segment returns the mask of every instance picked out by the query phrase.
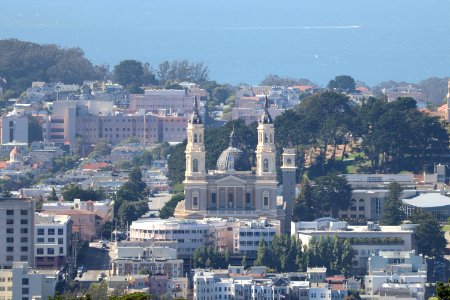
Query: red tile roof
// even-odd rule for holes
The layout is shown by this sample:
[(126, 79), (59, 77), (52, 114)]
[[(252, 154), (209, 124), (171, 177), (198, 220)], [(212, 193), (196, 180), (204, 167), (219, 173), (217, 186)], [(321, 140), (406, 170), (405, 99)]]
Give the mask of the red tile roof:
[(86, 164), (83, 166), (83, 170), (100, 170), (105, 168), (109, 166), (109, 164), (105, 162), (102, 162), (98, 163), (90, 163)]

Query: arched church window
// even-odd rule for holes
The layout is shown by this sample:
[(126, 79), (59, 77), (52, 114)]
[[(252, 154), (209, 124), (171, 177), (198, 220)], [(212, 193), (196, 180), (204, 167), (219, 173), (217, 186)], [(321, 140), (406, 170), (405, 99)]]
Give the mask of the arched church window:
[(268, 159), (264, 159), (263, 164), (263, 172), (269, 172)]
[(290, 158), (288, 158), (287, 161), (287, 165), (291, 165), (292, 163)]
[(195, 159), (193, 161), (192, 171), (194, 172), (198, 172), (198, 161), (199, 160)]
[(267, 143), (268, 142), (268, 138), (267, 134), (264, 134), (264, 143)]
[(199, 143), (202, 143), (202, 136), (203, 135), (199, 134)]
[(194, 134), (194, 143), (197, 143), (197, 134)]

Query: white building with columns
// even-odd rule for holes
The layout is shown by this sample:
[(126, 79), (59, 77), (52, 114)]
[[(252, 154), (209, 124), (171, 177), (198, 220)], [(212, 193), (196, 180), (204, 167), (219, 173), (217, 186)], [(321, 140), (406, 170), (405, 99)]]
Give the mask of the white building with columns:
[(185, 186), (185, 199), (178, 204), (174, 214), (176, 218), (201, 219), (208, 217), (217, 217), (221, 218), (234, 217), (241, 219), (258, 219), (281, 220), (282, 231), (289, 230), (290, 226), (286, 226), (285, 215), (291, 215), (292, 203), (286, 203), (294, 200), (295, 188), (295, 151), (285, 150), (283, 157), (283, 176), (289, 184), (283, 190), (284, 201), (278, 201), (278, 185), (276, 173), (276, 153), (273, 121), (268, 109), (268, 100), (266, 96), (265, 109), (257, 127), (258, 141), (256, 149), (256, 170), (253, 170), (247, 154), (235, 146), (234, 129), (230, 136), (229, 146), (222, 152), (217, 161), (216, 169), (207, 171), (205, 165), (204, 125), (198, 110), (197, 100), (195, 99), (194, 109), (187, 128), (186, 167), (184, 186)]

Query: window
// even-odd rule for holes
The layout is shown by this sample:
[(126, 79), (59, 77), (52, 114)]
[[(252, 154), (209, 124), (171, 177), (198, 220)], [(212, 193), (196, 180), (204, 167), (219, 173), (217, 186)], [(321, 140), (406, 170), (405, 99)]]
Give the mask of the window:
[(198, 161), (199, 160), (195, 159), (193, 161), (192, 171), (194, 172), (198, 172)]
[(63, 235), (64, 233), (64, 229), (62, 228), (58, 228), (58, 235)]
[(197, 143), (198, 139), (197, 138), (197, 134), (194, 134), (194, 143)]
[(64, 252), (64, 248), (63, 247), (59, 247), (59, 254), (63, 254)]
[(197, 207), (198, 205), (198, 200), (199, 196), (198, 192), (193, 192), (192, 195), (192, 200), (193, 206)]
[(27, 216), (28, 214), (28, 210), (21, 210), (21, 215), (23, 216)]
[(27, 225), (28, 224), (28, 220), (26, 219), (21, 219), (21, 224), (23, 225)]
[(25, 295), (29, 294), (29, 288), (22, 288), (22, 294)]
[(14, 223), (14, 219), (7, 219), (6, 222), (7, 225), (13, 225)]
[(268, 192), (264, 192), (263, 197), (263, 206), (266, 208), (268, 208), (269, 204), (269, 196)]
[(9, 245), (6, 249), (7, 252), (13, 252), (14, 251), (14, 247), (10, 246)]
[(21, 228), (20, 231), (22, 234), (27, 234), (28, 232), (28, 228)]
[(211, 206), (212, 208), (216, 208), (217, 206), (217, 195), (214, 191), (211, 195)]
[(228, 208), (233, 208), (234, 206), (234, 195), (231, 191), (229, 194), (228, 192)]
[(14, 210), (6, 210), (6, 215), (9, 216), (13, 216), (14, 214)]
[(43, 255), (44, 253), (44, 249), (42, 248), (37, 248), (37, 254), (39, 255)]
[(359, 211), (364, 211), (365, 209), (365, 207), (363, 206), (359, 206), (358, 210), (359, 208)]
[(45, 241), (45, 239), (43, 238), (37, 238), (37, 243), (44, 243)]
[(48, 248), (47, 250), (47, 254), (52, 255), (54, 254), (54, 249), (52, 248)]
[(245, 208), (251, 208), (251, 193), (249, 192), (247, 192), (245, 196)]
[(269, 172), (268, 159), (264, 159), (263, 164), (263, 172)]
[(287, 158), (287, 165), (291, 165), (292, 163), (290, 158)]
[(62, 238), (58, 238), (58, 244), (61, 244), (59, 245), (64, 244), (64, 239)]
[(14, 229), (12, 228), (7, 228), (6, 231), (6, 233), (11, 234), (13, 234), (14, 233)]
[(27, 278), (22, 278), (22, 285), (28, 285), (29, 283), (29, 279)]
[(28, 237), (21, 237), (21, 242), (24, 243), (28, 243)]
[(39, 228), (37, 231), (37, 235), (44, 235), (45, 233), (44, 229), (43, 228)]
[(14, 243), (14, 238), (12, 237), (7, 237), (6, 241), (8, 242), (6, 243)]
[(48, 231), (48, 235), (55, 235), (55, 229), (53, 228), (49, 228)]
[(55, 238), (48, 238), (48, 243), (54, 243), (55, 242)]

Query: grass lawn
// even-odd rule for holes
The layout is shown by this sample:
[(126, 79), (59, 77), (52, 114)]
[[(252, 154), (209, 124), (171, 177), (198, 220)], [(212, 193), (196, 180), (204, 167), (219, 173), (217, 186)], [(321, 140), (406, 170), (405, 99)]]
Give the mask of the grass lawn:
[(450, 225), (444, 225), (442, 228), (443, 231), (450, 231)]

